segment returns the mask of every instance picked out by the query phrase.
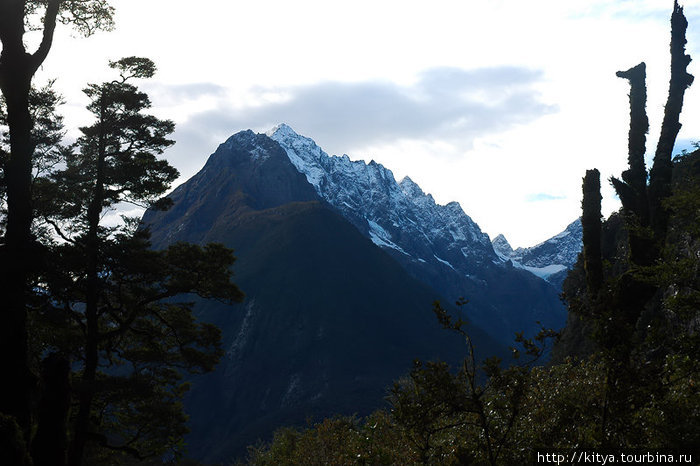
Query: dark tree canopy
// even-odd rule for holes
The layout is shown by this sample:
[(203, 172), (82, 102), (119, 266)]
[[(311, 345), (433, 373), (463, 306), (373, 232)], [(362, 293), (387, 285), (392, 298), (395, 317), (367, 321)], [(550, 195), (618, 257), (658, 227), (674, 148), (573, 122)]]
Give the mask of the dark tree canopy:
[(75, 406), (70, 419), (69, 464), (105, 463), (121, 456), (137, 459), (156, 458), (168, 452), (181, 455), (181, 437), (186, 431), (180, 398), (187, 389), (181, 379), (184, 372), (210, 371), (221, 355), (219, 330), (210, 325), (197, 323), (192, 315), (192, 303), (177, 298), (186, 293), (232, 302), (241, 300), (242, 294), (232, 282), (230, 268), (234, 260), (231, 251), (215, 243), (204, 247), (178, 243), (163, 251), (151, 251), (147, 231), (138, 229), (138, 219), (125, 219), (123, 226), (109, 227), (102, 225), (102, 212), (125, 202), (145, 207), (166, 206), (161, 197), (179, 173), (158, 156), (174, 142), (167, 138), (174, 128), (173, 122), (149, 115), (150, 100), (132, 81), (151, 77), (156, 70), (152, 60), (132, 56), (109, 64), (118, 72), (120, 78), (84, 89), (91, 101), (87, 108), (94, 116), (94, 124), (81, 128), (82, 135), (74, 145), (60, 150), (63, 164), (42, 180), (35, 192), (40, 220), (55, 234), (49, 245), (47, 266), (40, 275), (43, 290), (49, 298), (35, 322), (42, 331), (42, 352), (55, 351), (72, 361)]
[[(36, 266), (39, 262), (37, 247), (32, 234), (33, 209), (32, 196), (32, 175), (33, 159), (36, 143), (31, 136), (34, 122), (30, 109), (30, 92), (33, 76), (46, 58), (51, 48), (57, 21), (72, 24), (82, 33), (89, 34), (99, 28), (112, 27), (113, 9), (103, 0), (5, 0), (0, 3), (0, 90), (4, 99), (9, 138), (9, 151), (2, 150), (2, 163), (5, 215), (2, 241), (0, 247), (0, 293), (3, 297), (2, 319), (4, 324), (0, 328), (0, 364), (4, 369), (6, 378), (15, 382), (0, 386), (0, 412), (13, 417), (28, 443), (32, 421), (32, 397), (35, 392), (36, 378), (29, 367), (27, 339), (27, 305), (31, 297), (32, 282), (36, 279)], [(29, 29), (41, 31), (42, 39), (35, 51), (27, 51), (25, 45), (25, 32)]]

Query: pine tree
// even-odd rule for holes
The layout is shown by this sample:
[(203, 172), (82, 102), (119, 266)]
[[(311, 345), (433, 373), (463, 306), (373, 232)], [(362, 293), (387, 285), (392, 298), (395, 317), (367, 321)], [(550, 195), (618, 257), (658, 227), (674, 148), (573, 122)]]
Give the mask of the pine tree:
[[(97, 29), (111, 28), (113, 12), (105, 0), (5, 0), (0, 3), (0, 41), (2, 48), (0, 55), (0, 90), (5, 99), (10, 149), (3, 154), (2, 167), (6, 193), (6, 216), (3, 239), (0, 245), (0, 293), (4, 298), (0, 316), (0, 365), (3, 369), (5, 379), (13, 382), (0, 385), (0, 412), (13, 417), (22, 431), (25, 443), (28, 443), (32, 421), (32, 399), (36, 386), (36, 377), (29, 368), (27, 330), (27, 305), (31, 297), (32, 283), (36, 276), (37, 250), (31, 229), (33, 220), (32, 189), (32, 172), (35, 143), (32, 138), (33, 119), (30, 110), (30, 93), (33, 76), (49, 54), (57, 21), (71, 24), (80, 32), (88, 35)], [(42, 32), (42, 39), (36, 50), (30, 53), (26, 48), (24, 37), (27, 25)], [(36, 23), (34, 18), (43, 18)]]
[(158, 156), (173, 142), (166, 137), (173, 131), (174, 123), (149, 115), (150, 99), (133, 84), (133, 80), (151, 77), (156, 68), (149, 59), (129, 57), (109, 64), (120, 73), (117, 80), (88, 86), (84, 91), (92, 100), (88, 107), (96, 121), (83, 129), (76, 146), (60, 150), (66, 164), (37, 188), (38, 212), (57, 238), (50, 247), (50, 258), (40, 278), (48, 299), (37, 322), (43, 352), (54, 351), (72, 360), (74, 410), (71, 421), (68, 463), (76, 466), (87, 460), (103, 464), (124, 457), (133, 459), (159, 458), (168, 451), (177, 456), (182, 451), (181, 441), (186, 429), (181, 399), (188, 386), (182, 383), (183, 372), (210, 371), (221, 355), (219, 330), (194, 320), (191, 303), (178, 300), (179, 295), (191, 293), (228, 302), (240, 301), (242, 293), (230, 280), (233, 254), (221, 245), (211, 244), (204, 247), (180, 243), (160, 252), (149, 249), (148, 232), (139, 228), (137, 219), (125, 219), (124, 225), (109, 228), (100, 223), (105, 210), (125, 202), (145, 207), (167, 207), (161, 196), (177, 176), (177, 171)]

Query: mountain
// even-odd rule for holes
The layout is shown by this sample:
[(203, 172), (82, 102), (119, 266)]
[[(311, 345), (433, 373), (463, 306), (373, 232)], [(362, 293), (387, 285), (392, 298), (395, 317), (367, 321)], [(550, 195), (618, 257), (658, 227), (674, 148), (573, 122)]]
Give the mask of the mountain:
[(505, 260), (509, 260), (510, 256), (513, 255), (514, 251), (512, 247), (506, 238), (503, 234), (500, 234), (492, 240), (492, 246), (494, 250), (497, 255)]
[[(307, 421), (337, 414), (364, 415), (384, 405), (387, 387), (411, 369), (414, 358), (447, 360), (455, 366), (465, 354), (464, 340), (440, 328), (431, 310), (433, 300), (441, 298), (438, 292), (408, 274), (405, 269), (326, 202), (291, 162), (287, 154), (277, 142), (264, 135), (246, 131), (232, 136), (213, 153), (201, 171), (170, 194), (174, 206), (169, 211), (147, 211), (142, 220), (152, 233), (152, 244), (156, 249), (181, 240), (199, 243), (218, 241), (236, 249), (235, 281), (247, 295), (245, 302), (231, 307), (215, 301), (197, 300), (197, 317), (221, 327), (226, 354), (214, 373), (195, 378), (186, 401), (192, 432), (187, 439), (191, 456), (206, 462), (222, 462), (245, 453), (245, 447), (270, 436), (274, 429), (284, 425), (303, 425)], [(482, 356), (493, 354), (507, 355), (507, 349), (474, 324), (469, 329)]]
[(445, 360), (456, 366), (465, 354), (464, 340), (440, 328), (430, 308), (437, 298), (447, 306), (460, 296), (469, 299), (464, 315), (479, 358), (497, 354), (507, 359), (515, 332), (535, 333), (537, 320), (554, 329), (562, 326), (566, 316), (555, 286), (501, 258), (477, 224), (455, 202), (440, 206), (409, 177), (397, 182), (390, 170), (375, 162), (352, 161), (347, 157), (328, 156), (315, 142), (282, 125), (263, 135), (248, 130), (235, 134), (217, 148), (197, 174), (168, 195), (174, 204), (169, 211), (146, 211), (142, 222), (150, 229), (153, 248), (162, 248), (178, 240), (196, 243), (219, 242), (233, 248), (238, 259), (234, 267), (236, 282), (247, 295), (245, 302), (231, 307), (215, 301), (196, 300), (197, 317), (220, 326), (226, 354), (214, 373), (194, 379), (185, 406), (191, 417), (190, 453), (204, 462), (222, 462), (243, 454), (246, 446), (268, 438), (274, 429), (283, 425), (302, 425), (308, 420), (339, 414), (364, 415), (385, 404), (386, 388), (409, 371), (414, 359)]
[(501, 234), (492, 240), (492, 245), (497, 255), (504, 261), (511, 261), (514, 267), (521, 268), (530, 272), (548, 281), (560, 289), (568, 271), (575, 265), (582, 248), (582, 227), (580, 219), (576, 220), (567, 226), (565, 230), (549, 239), (533, 247), (512, 249), (506, 238)]
[(299, 135), (283, 123), (266, 133), (284, 149), (293, 165), (303, 174), (319, 196), (356, 227), (362, 234), (388, 253), (413, 276), (451, 301), (463, 296), (469, 300), (469, 316), (473, 322), (507, 345), (512, 343), (514, 332), (522, 331), (530, 335), (538, 329), (537, 320), (549, 327), (559, 328), (565, 320), (565, 310), (558, 297), (559, 288), (503, 261), (496, 253), (489, 238), (456, 202), (439, 205), (414, 182), (407, 177), (397, 183), (392, 172), (376, 162), (351, 161), (348, 156), (329, 156), (312, 139)]
[[(310, 139), (296, 133), (288, 126), (283, 124), (266, 133), (274, 140), (280, 143), (299, 172), (304, 174), (319, 195), (335, 208), (378, 246), (391, 249), (422, 262), (440, 262), (451, 267), (457, 266), (468, 267), (474, 262), (492, 260), (493, 250), (488, 237), (462, 210), (458, 203), (452, 202), (444, 206), (437, 205), (430, 194), (425, 194), (417, 184), (407, 177), (397, 184), (392, 172), (376, 162), (351, 161), (347, 155), (340, 157), (330, 157)], [(451, 252), (457, 248), (460, 256), (455, 266), (441, 258), (455, 255)]]

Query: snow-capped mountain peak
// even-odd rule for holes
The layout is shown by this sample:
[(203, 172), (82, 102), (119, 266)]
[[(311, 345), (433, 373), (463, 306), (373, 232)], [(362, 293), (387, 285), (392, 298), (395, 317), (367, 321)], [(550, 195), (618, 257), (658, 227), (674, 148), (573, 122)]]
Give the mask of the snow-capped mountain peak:
[(489, 239), (456, 202), (440, 205), (407, 176), (398, 183), (392, 172), (381, 164), (373, 160), (368, 163), (361, 161), (352, 161), (346, 156), (329, 156), (312, 140), (296, 133), (289, 126), (282, 124), (266, 133), (281, 145), (288, 155), (290, 160), (314, 187), (319, 195), (340, 212), (380, 247), (411, 256), (416, 261), (431, 261), (442, 264), (447, 263), (458, 271), (461, 263), (465, 273), (473, 267), (474, 259), (478, 258), (478, 262), (496, 259)]
[(575, 264), (582, 247), (582, 226), (579, 218), (567, 226), (565, 230), (549, 239), (529, 248), (518, 248), (514, 251), (502, 233), (491, 242), (496, 253), (503, 261), (510, 261), (516, 267), (525, 269), (542, 278), (555, 284), (560, 285), (568, 270)]
[(297, 133), (289, 126), (285, 123), (280, 123), (264, 133), (269, 137), (273, 137), (272, 136), (277, 133), (279, 137), (299, 137), (301, 136)]
[(353, 161), (347, 156), (329, 156), (311, 139), (297, 133), (284, 122), (265, 133), (280, 144), (297, 170), (302, 173), (320, 196), (337, 210), (378, 246), (403, 258), (423, 263), (433, 263), (437, 267), (448, 267), (461, 274), (474, 276), (479, 263), (505, 264), (509, 260), (514, 265), (547, 280), (554, 274), (561, 275), (572, 266), (580, 249), (580, 222), (574, 222), (566, 230), (547, 241), (531, 248), (514, 250), (502, 234), (492, 241), (463, 210), (458, 202), (438, 205), (431, 194), (425, 192), (408, 175), (397, 183), (392, 171), (375, 161)]
[(498, 234), (492, 241), (493, 248), (497, 255), (505, 260), (510, 260), (513, 254), (513, 250), (512, 247), (506, 238), (503, 234)]
[(405, 176), (399, 183), (399, 185), (406, 196), (410, 198), (421, 197), (425, 196), (425, 194), (422, 190), (419, 185), (414, 182), (409, 176)]

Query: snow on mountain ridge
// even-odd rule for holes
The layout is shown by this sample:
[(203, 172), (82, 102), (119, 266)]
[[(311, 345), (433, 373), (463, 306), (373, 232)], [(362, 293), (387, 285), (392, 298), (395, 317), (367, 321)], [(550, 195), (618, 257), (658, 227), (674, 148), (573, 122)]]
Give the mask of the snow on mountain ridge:
[(409, 176), (405, 176), (399, 183), (399, 185), (403, 192), (409, 197), (413, 198), (424, 195), (424, 193), (420, 187), (420, 186), (415, 183)]
[(561, 233), (533, 247), (513, 249), (502, 234), (492, 241), (463, 210), (458, 202), (438, 205), (431, 194), (425, 192), (408, 175), (397, 183), (391, 170), (376, 162), (353, 161), (347, 156), (329, 156), (312, 139), (298, 134), (286, 124), (280, 124), (265, 134), (280, 144), (297, 170), (304, 175), (320, 196), (334, 207), (376, 244), (388, 251), (392, 250), (421, 262), (430, 261), (438, 265), (447, 265), (465, 276), (475, 272), (479, 264), (487, 261), (497, 264), (512, 263), (514, 267), (526, 270), (543, 279), (555, 282), (560, 280), (560, 275), (573, 266), (581, 247), (581, 232), (580, 221), (573, 222)]
[[(527, 270), (545, 280), (552, 281), (553, 276), (571, 268), (575, 264), (582, 247), (582, 228), (581, 223), (578, 219), (568, 225), (566, 229), (551, 238), (531, 247), (513, 250), (507, 240), (502, 234), (497, 236), (492, 242), (496, 254), (504, 261), (511, 261), (513, 266)], [(557, 276), (553, 281), (560, 281), (563, 277)]]
[[(282, 124), (265, 133), (281, 145), (297, 169), (304, 174), (320, 196), (337, 209), (379, 246), (409, 255), (418, 261), (436, 261), (467, 273), (473, 266), (474, 262), (497, 259), (489, 238), (463, 210), (457, 202), (440, 205), (407, 176), (397, 183), (391, 170), (376, 162), (352, 161), (346, 156), (329, 156), (312, 139), (299, 135), (287, 125)], [(434, 258), (448, 257), (449, 261)]]
[(519, 248), (514, 251), (514, 258), (519, 261), (524, 265), (536, 267), (542, 267), (552, 264), (561, 264), (566, 265), (568, 269), (573, 266), (577, 259), (582, 247), (582, 226), (579, 218), (567, 226), (565, 230), (549, 239), (529, 248)]
[(509, 260), (514, 252), (510, 244), (507, 240), (503, 234), (500, 234), (492, 240), (492, 244), (497, 255), (504, 260)]

